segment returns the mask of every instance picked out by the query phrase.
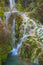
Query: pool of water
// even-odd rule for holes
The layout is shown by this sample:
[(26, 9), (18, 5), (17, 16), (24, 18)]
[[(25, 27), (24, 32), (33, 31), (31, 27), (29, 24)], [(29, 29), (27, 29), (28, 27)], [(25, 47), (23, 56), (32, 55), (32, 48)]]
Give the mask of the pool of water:
[(2, 65), (36, 65), (38, 64), (30, 63), (20, 59), (18, 56), (13, 56), (9, 54), (8, 58), (7, 59)]

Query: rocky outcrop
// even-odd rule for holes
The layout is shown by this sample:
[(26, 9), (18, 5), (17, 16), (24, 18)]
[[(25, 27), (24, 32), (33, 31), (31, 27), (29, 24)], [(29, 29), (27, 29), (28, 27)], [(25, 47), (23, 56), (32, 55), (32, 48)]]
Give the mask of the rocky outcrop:
[[(16, 31), (15, 36), (15, 43), (17, 44), (19, 42), (20, 38), (20, 27), (22, 23), (22, 16), (21, 15), (17, 13), (13, 13), (12, 15), (11, 13), (11, 17), (10, 15), (8, 26), (11, 32), (12, 32), (12, 28), (13, 20), (14, 18), (16, 22), (15, 29), (15, 33)], [(22, 33), (22, 32), (21, 31), (21, 33)]]
[(11, 43), (11, 36), (8, 32), (6, 35), (6, 24), (2, 22), (0, 22), (0, 63), (1, 63), (6, 59), (9, 52), (12, 48)]
[(35, 37), (31, 36), (28, 36), (29, 37), (25, 38), (27, 39), (22, 42), (22, 45), (19, 51), (19, 55), (21, 58), (30, 62), (36, 62), (37, 64), (36, 60), (41, 52), (42, 49), (40, 44), (38, 44), (40, 43), (35, 40)]

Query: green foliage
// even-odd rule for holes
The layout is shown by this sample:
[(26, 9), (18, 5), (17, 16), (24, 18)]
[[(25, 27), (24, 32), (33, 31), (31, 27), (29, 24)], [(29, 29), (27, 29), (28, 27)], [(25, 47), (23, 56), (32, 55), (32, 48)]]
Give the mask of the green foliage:
[(3, 20), (4, 16), (4, 1), (2, 1), (4, 0), (0, 1), (0, 16)]
[[(21, 56), (22, 59), (26, 59), (30, 61), (32, 61), (35, 62), (37, 57), (38, 57), (42, 50), (40, 43), (42, 44), (43, 43), (43, 38), (40, 38), (43, 35), (43, 31), (40, 30), (38, 35), (36, 34), (37, 37), (36, 38), (34, 36), (30, 36), (26, 38), (26, 40), (25, 41), (24, 40), (22, 44), (23, 44), (22, 47), (20, 48), (19, 56)], [(43, 0), (16, 0), (17, 3), (17, 8), (19, 11), (27, 11), (30, 12), (30, 17), (37, 19), (37, 20), (39, 20), (39, 22), (41, 21), (43, 23)], [(3, 29), (1, 27), (5, 28), (3, 26), (0, 27), (1, 30), (0, 30), (0, 65), (6, 59), (9, 52), (12, 49), (12, 46), (11, 46), (11, 35), (9, 34), (7, 36), (5, 35), (5, 30), (3, 31)], [(20, 39), (20, 27), (22, 23), (21, 21), (23, 20), (21, 18), (23, 17), (16, 15), (16, 17), (15, 17), (15, 14), (11, 15), (11, 17), (9, 18), (10, 19), (8, 24), (8, 26), (10, 26), (10, 28), (12, 27), (12, 21), (13, 21), (14, 17), (16, 18), (16, 29), (15, 30), (16, 33), (15, 33), (15, 39), (14, 39), (16, 43), (18, 43)], [(3, 0), (1, 0), (1, 2), (0, 2), (0, 16), (2, 19), (4, 18), (4, 1), (5, 1), (5, 4), (9, 4), (8, 0), (5, 0), (3, 1)], [(43, 62), (43, 53), (40, 55), (39, 62), (41, 61), (41, 62)], [(31, 27), (34, 28), (34, 25), (33, 24), (31, 24), (31, 20), (30, 23), (26, 25), (30, 25), (31, 24)], [(11, 32), (11, 28), (9, 32)], [(23, 34), (23, 32), (21, 32), (21, 34)], [(29, 26), (28, 26), (28, 29), (29, 29)], [(38, 24), (39, 25), (39, 23)], [(36, 39), (38, 39), (36, 40)], [(8, 9), (8, 8), (7, 8)], [(20, 17), (21, 17), (21, 18)], [(5, 26), (5, 25), (4, 26)], [(11, 25), (11, 26), (10, 25)], [(37, 32), (36, 33), (37, 33)], [(40, 42), (40, 43), (39, 43)], [(42, 65), (43, 65), (43, 64)]]
[(37, 5), (35, 4), (37, 3), (33, 2), (29, 5), (29, 10), (31, 11), (35, 9)]
[[(30, 10), (32, 10), (30, 14), (30, 17), (37, 19), (39, 22), (43, 23), (43, 1), (42, 0), (39, 0), (37, 2), (35, 2), (36, 4), (32, 4), (32, 5), (31, 4), (29, 8), (30, 8)], [(33, 9), (33, 10), (32, 9)]]
[[(10, 22), (8, 24), (10, 27), (12, 32), (12, 28), (11, 27), (12, 27), (13, 20), (15, 17), (16, 22), (15, 29), (16, 34), (15, 32), (15, 40), (14, 38), (16, 45), (18, 43), (20, 39), (19, 34), (20, 36), (20, 27), (22, 23), (22, 19), (20, 15), (17, 13), (18, 14), (14, 13), (13, 15), (12, 13), (8, 21)], [(11, 25), (11, 26), (10, 26), (10, 25)]]
[(4, 11), (2, 10), (0, 10), (0, 16), (3, 20), (4, 16)]
[(16, 16), (16, 30), (15, 28), (16, 35), (15, 33), (16, 41), (14, 42), (18, 43), (20, 39), (19, 35), (20, 33), (20, 27), (22, 23), (22, 19), (18, 16)]
[(0, 57), (0, 65), (2, 65), (1, 58), (1, 54)]
[(1, 1), (0, 3), (0, 7), (4, 7), (4, 1)]
[(23, 11), (23, 8), (21, 4), (19, 4), (18, 3), (17, 8), (19, 11)]

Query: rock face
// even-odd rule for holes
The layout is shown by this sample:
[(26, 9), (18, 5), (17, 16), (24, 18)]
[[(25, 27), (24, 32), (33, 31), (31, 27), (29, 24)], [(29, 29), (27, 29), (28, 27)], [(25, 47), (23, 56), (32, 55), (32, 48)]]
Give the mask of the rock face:
[(22, 23), (22, 18), (19, 14), (15, 13), (13, 15), (12, 13), (9, 19), (9, 23), (8, 24), (10, 32), (12, 32), (12, 26), (14, 17), (16, 22), (15, 25), (15, 43), (17, 44), (19, 42), (20, 38), (20, 36), (22, 32), (20, 32), (20, 27)]
[(19, 51), (19, 55), (22, 59), (27, 60), (31, 62), (32, 60), (32, 62), (36, 62), (37, 64), (36, 59), (37, 59), (39, 54), (40, 54), (41, 50), (41, 49), (40, 45), (37, 44), (39, 44), (35, 39), (35, 37), (29, 36), (28, 36), (25, 41), (23, 41), (22, 45)]
[(12, 48), (11, 43), (11, 37), (9, 33), (6, 34), (6, 27), (5, 23), (1, 22), (0, 23), (0, 63), (4, 61), (6, 59), (9, 52)]

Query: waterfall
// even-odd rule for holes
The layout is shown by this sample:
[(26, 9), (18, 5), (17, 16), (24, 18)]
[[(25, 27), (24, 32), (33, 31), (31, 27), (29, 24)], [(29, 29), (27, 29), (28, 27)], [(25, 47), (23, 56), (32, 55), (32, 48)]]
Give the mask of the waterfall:
[[(37, 27), (35, 22), (31, 19), (29, 17), (28, 18), (24, 12), (24, 14), (19, 12), (18, 10), (14, 11), (16, 10), (12, 11), (12, 13), (18, 12), (16, 13), (20, 14), (23, 18), (23, 22), (22, 20), (23, 24), (26, 23), (26, 25), (24, 25), (24, 34), (22, 38), (21, 38), (19, 43), (18, 44), (16, 48), (14, 48), (15, 46), (15, 21), (16, 23), (15, 19), (13, 20), (12, 31), (12, 40), (13, 50), (11, 51), (12, 53), (12, 55), (18, 55), (18, 51), (22, 44), (22, 42), (28, 35), (32, 35), (30, 30), (30, 34), (26, 35), (26, 27), (30, 19), (32, 21), (34, 25), (34, 29)], [(9, 12), (6, 12), (6, 31), (8, 31), (8, 18), (9, 18), (11, 14), (10, 10)]]
[[(16, 48), (13, 48), (12, 52), (11, 50), (13, 56), (14, 55), (18, 55), (18, 51), (21, 46), (22, 46), (22, 42), (27, 38), (25, 37), (32, 36), (32, 34), (26, 34), (26, 28), (24, 26), (24, 34), (22, 38), (20, 40)], [(12, 39), (13, 47), (15, 44), (15, 39), (14, 41), (15, 35), (15, 18), (13, 21), (12, 32)], [(23, 21), (27, 23), (27, 22), (29, 18), (24, 14), (22, 14), (23, 18)], [(33, 22), (35, 26), (37, 25)], [(24, 17), (24, 15), (25, 15), (25, 16)], [(32, 21), (33, 21), (33, 20), (32, 19)], [(31, 32), (31, 31), (30, 30), (30, 32)]]
[(6, 35), (8, 32), (8, 18), (9, 16), (7, 12), (5, 13), (6, 19)]
[(16, 22), (14, 18), (12, 28), (12, 42), (14, 48), (15, 46), (15, 24)]
[[(26, 27), (25, 27), (28, 23), (27, 24), (28, 20), (32, 21), (34, 25), (34, 29), (37, 27), (35, 22), (31, 19), (28, 18), (25, 13), (23, 14), (22, 15), (23, 19), (23, 23), (27, 23), (26, 24), (24, 27), (24, 34), (22, 38), (20, 40), (16, 48), (13, 48), (13, 50), (11, 51), (12, 55), (18, 55), (18, 51), (21, 46), (22, 46), (22, 42), (27, 38), (25, 37), (32, 36), (33, 36), (30, 30), (30, 34), (26, 34)], [(14, 40), (15, 36), (15, 19), (13, 20), (12, 33), (12, 39), (13, 47), (15, 46), (15, 38)]]
[(8, 21), (6, 16), (6, 33), (8, 33)]
[(15, 8), (15, 0), (10, 0), (10, 8), (12, 9), (14, 5)]
[[(15, 41), (15, 32), (16, 34), (15, 30), (16, 24), (16, 20), (15, 19), (13, 20), (12, 29), (12, 36), (11, 34), (12, 39), (12, 43), (13, 49), (11, 51), (12, 55), (18, 55), (18, 51), (21, 46), (22, 46), (22, 42), (27, 39), (25, 38), (29, 36), (33, 36), (33, 35), (32, 31), (36, 29), (37, 27), (37, 26), (36, 22), (32, 19), (31, 19), (23, 12), (18, 11), (15, 7), (15, 0), (10, 0), (10, 8), (12, 9), (14, 5), (14, 9), (11, 11), (6, 12), (5, 16), (6, 14), (6, 33), (8, 33), (8, 19), (12, 13), (15, 13), (20, 14), (23, 19), (23, 22), (22, 20), (24, 27), (24, 34), (22, 38), (20, 38), (20, 40), (16, 48), (15, 45), (16, 44)], [(30, 26), (30, 33), (28, 30), (29, 33), (27, 35), (27, 32), (26, 27), (29, 26)], [(29, 22), (32, 22), (34, 26), (33, 30), (31, 27), (33, 25), (29, 24)], [(36, 33), (39, 33), (40, 29), (36, 31), (38, 32)], [(43, 33), (42, 33), (41, 38), (43, 38)], [(43, 32), (43, 26), (42, 28), (42, 32)], [(38, 61), (37, 58), (36, 61)], [(42, 47), (43, 49), (43, 44)], [(18, 20), (18, 22), (19, 22), (19, 21)], [(41, 24), (41, 26), (42, 26), (42, 25)], [(43, 40), (42, 41), (43, 43)]]
[(21, 16), (23, 19), (23, 21), (22, 21), (24, 25), (24, 34), (22, 38), (20, 40), (16, 48), (15, 47), (15, 43), (16, 45), (15, 40), (15, 32), (16, 34), (15, 29), (16, 20), (15, 19), (13, 20), (12, 31), (12, 40), (13, 50), (11, 50), (13, 56), (14, 55), (18, 55), (18, 51), (22, 44), (23, 40), (25, 40), (27, 36), (32, 35), (31, 30), (32, 30), (30, 25), (30, 35), (28, 32), (28, 35), (26, 31), (27, 23), (29, 26), (28, 22), (32, 21), (34, 25), (34, 30), (37, 26), (36, 23), (34, 22), (36, 21), (34, 21), (27, 16), (26, 13), (21, 12), (16, 9), (15, 6), (15, 0), (10, 0), (10, 8), (12, 9), (14, 5), (14, 9), (11, 11), (5, 12), (7, 13), (6, 16), (6, 31), (8, 31), (8, 18), (10, 17), (11, 13), (16, 13), (16, 12), (21, 15)]
[(5, 12), (4, 14), (6, 18), (6, 35), (8, 32), (8, 20), (11, 14), (10, 11), (9, 12)]
[(27, 38), (25, 37), (31, 36), (33, 35), (28, 34), (30, 35), (25, 35), (21, 38), (19, 43), (18, 44), (16, 48), (13, 48), (12, 52), (11, 50), (12, 55), (18, 55), (18, 51), (21, 46), (22, 46), (22, 42)]

